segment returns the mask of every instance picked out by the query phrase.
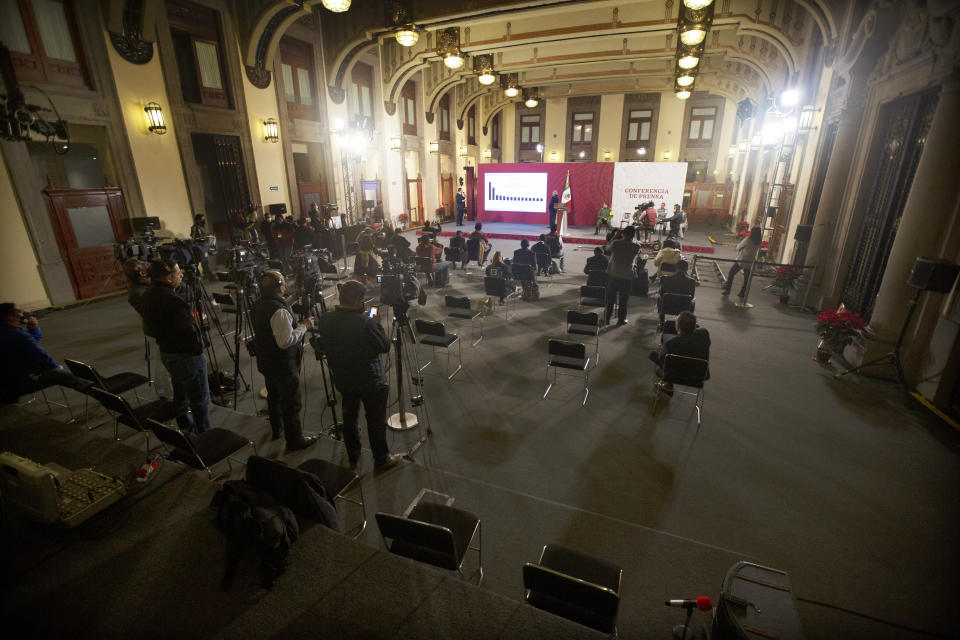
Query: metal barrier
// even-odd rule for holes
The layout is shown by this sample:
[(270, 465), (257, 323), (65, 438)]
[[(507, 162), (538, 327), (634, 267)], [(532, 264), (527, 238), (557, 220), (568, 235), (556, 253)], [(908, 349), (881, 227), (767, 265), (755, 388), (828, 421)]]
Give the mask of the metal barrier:
[[(810, 269), (810, 276), (807, 280), (807, 284), (802, 301), (800, 305), (801, 310), (805, 310), (807, 301), (816, 273), (816, 265), (799, 265), (763, 262), (760, 266), (781, 267), (791, 267), (800, 269), (804, 271)], [(726, 285), (726, 277), (717, 262), (726, 262), (735, 263), (739, 261), (733, 258), (702, 257), (695, 253), (693, 260), (693, 271), (698, 282), (699, 278), (697, 268), (697, 259), (709, 260), (713, 262), (722, 283)], [(734, 305), (743, 308), (750, 308), (754, 307), (748, 301), (753, 278), (757, 265), (757, 260), (753, 259), (748, 270), (743, 299)]]

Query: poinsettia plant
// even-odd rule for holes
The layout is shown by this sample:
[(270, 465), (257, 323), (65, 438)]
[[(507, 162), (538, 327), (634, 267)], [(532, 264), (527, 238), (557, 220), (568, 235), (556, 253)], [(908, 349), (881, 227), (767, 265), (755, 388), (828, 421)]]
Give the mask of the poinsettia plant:
[(742, 228), (738, 233), (738, 237), (745, 238), (750, 236), (750, 230), (746, 228)]
[(785, 294), (797, 288), (798, 281), (803, 274), (803, 270), (797, 267), (789, 266), (782, 266), (777, 268), (775, 277), (772, 284)]
[(749, 230), (749, 223), (745, 220), (738, 222), (737, 227), (738, 230)]
[(867, 323), (858, 313), (847, 311), (841, 308), (837, 310), (826, 310), (817, 315), (816, 331), (824, 343), (834, 350), (840, 352), (847, 346), (853, 344), (861, 345), (863, 338), (863, 330), (867, 327)]

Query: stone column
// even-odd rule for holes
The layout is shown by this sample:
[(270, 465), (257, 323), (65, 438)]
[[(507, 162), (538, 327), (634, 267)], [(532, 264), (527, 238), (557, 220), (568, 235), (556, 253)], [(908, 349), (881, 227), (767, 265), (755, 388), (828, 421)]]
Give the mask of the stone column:
[[(955, 146), (960, 138), (960, 77), (953, 75), (944, 82), (936, 109), (902, 215), (881, 284), (871, 320), (871, 324), (881, 340), (893, 342), (896, 338), (908, 311), (907, 303), (916, 291), (906, 284), (918, 256), (939, 256), (944, 238), (948, 232), (960, 193), (960, 157)], [(922, 320), (916, 316), (906, 339), (908, 343)], [(918, 350), (925, 345), (916, 344)]]

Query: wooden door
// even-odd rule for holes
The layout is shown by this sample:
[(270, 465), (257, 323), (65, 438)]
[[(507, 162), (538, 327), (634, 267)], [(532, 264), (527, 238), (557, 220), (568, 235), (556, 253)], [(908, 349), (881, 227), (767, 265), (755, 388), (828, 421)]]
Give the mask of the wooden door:
[(310, 182), (298, 182), (301, 210), (304, 216), (308, 213), (311, 203), (316, 203), (323, 212), (323, 205), (329, 203), (326, 186), (325, 182), (314, 183)]
[(419, 177), (414, 179), (407, 179), (407, 210), (409, 218), (409, 228), (422, 227), (424, 222), (423, 215), (422, 179)]
[(46, 189), (43, 194), (54, 230), (61, 255), (67, 267), (76, 298), (83, 299), (122, 290), (126, 285), (119, 262), (115, 259), (113, 244), (130, 238), (129, 222), (121, 190), (112, 186), (99, 189)]
[(452, 175), (441, 176), (441, 202), (444, 209), (443, 220), (451, 220), (454, 212), (453, 179)]
[(477, 181), (475, 175), (475, 167), (465, 167), (466, 182), (465, 194), (466, 198), (467, 216), (468, 220), (477, 220), (476, 199), (476, 193)]

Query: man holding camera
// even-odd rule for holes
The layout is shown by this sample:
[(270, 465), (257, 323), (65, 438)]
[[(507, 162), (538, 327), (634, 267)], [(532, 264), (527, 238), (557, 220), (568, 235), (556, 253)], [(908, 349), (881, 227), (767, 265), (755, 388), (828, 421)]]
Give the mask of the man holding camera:
[(334, 383), (343, 398), (343, 434), (351, 468), (356, 468), (361, 451), (358, 426), (359, 406), (363, 402), (368, 435), (376, 470), (380, 471), (395, 466), (403, 457), (398, 454), (390, 454), (386, 439), (386, 416), (389, 388), (381, 357), (390, 350), (390, 342), (381, 325), (379, 315), (372, 317), (366, 313), (364, 305), (365, 286), (356, 280), (349, 280), (341, 286), (339, 299), (340, 303), (333, 312), (323, 314), (318, 321), (321, 345), (330, 366)]
[(606, 249), (610, 256), (607, 272), (609, 277), (606, 289), (606, 296), (605, 323), (609, 324), (611, 320), (615, 297), (618, 303), (618, 317), (617, 326), (627, 325), (627, 307), (634, 275), (633, 267), (636, 256), (639, 251), (639, 246), (633, 242), (635, 230), (631, 225), (617, 231), (612, 240), (606, 245)]
[(285, 278), (279, 271), (269, 270), (262, 273), (259, 279), (261, 297), (251, 306), (251, 320), (254, 332), (254, 344), (258, 370), (263, 374), (267, 391), (267, 402), (273, 440), (285, 437), (287, 450), (303, 449), (314, 443), (316, 436), (304, 436), (300, 420), (301, 400), (299, 372), (302, 354), (302, 342), (305, 332), (314, 327), (313, 318), (307, 317), (298, 324), (284, 297), (286, 291)]
[[(150, 263), (151, 288), (140, 297), (145, 332), (156, 339), (161, 355), (161, 360), (169, 373), (174, 393), (173, 403), (182, 408), (183, 412), (177, 419), (179, 427), (185, 432), (202, 433), (210, 429), (208, 410), (210, 400), (209, 383), (200, 329), (194, 319), (190, 305), (175, 292), (183, 280), (183, 274), (178, 263), (167, 259), (158, 259)], [(186, 413), (188, 405), (191, 413)]]

